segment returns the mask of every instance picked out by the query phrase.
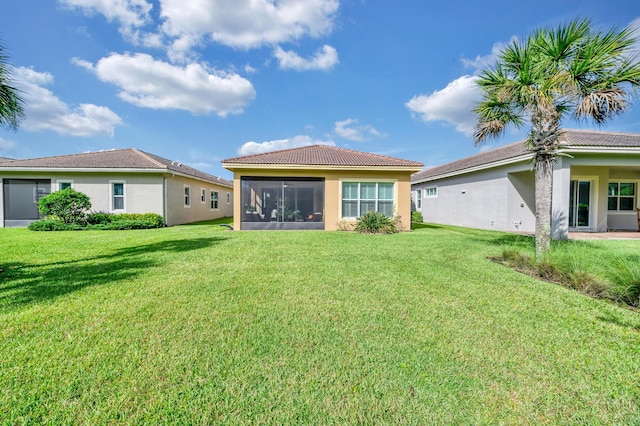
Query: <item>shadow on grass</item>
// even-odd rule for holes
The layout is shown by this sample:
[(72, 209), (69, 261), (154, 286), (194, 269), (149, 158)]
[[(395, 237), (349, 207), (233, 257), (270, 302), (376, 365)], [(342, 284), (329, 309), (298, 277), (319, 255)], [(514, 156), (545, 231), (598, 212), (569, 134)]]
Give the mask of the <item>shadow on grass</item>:
[(439, 225), (428, 223), (411, 222), (411, 228), (412, 230), (425, 229), (442, 229), (443, 227)]
[(0, 274), (0, 311), (12, 310), (29, 304), (52, 300), (56, 298), (88, 287), (132, 279), (142, 273), (144, 269), (159, 265), (160, 261), (150, 254), (164, 252), (177, 254), (208, 247), (221, 242), (226, 238), (202, 238), (166, 241), (123, 248), (106, 255), (39, 264), (13, 263), (3, 264), (4, 272)]

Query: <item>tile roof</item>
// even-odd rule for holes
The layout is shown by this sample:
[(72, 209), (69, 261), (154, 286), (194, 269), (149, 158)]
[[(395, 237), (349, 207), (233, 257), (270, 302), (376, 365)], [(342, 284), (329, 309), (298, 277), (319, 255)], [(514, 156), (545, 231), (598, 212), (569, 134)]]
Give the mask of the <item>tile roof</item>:
[(0, 157), (0, 163), (5, 162), (14, 161), (14, 159), (5, 157)]
[[(521, 157), (529, 157), (533, 155), (526, 150), (523, 140), (458, 160), (412, 174), (412, 181), (417, 182), (447, 174), (461, 172), (476, 167), (484, 166)], [(629, 148), (640, 147), (640, 134), (621, 133), (596, 131), (565, 129), (560, 143), (569, 151), (573, 148), (581, 147), (620, 148)]]
[(0, 161), (0, 169), (10, 170), (14, 168), (27, 169), (116, 169), (152, 170), (164, 173), (169, 172), (176, 172), (188, 176), (225, 186), (233, 187), (233, 182), (209, 174), (180, 163), (173, 161), (136, 149), (130, 148), (77, 154), (8, 161), (4, 162)]
[(325, 145), (314, 145), (304, 147), (288, 149), (227, 159), (222, 161), (224, 167), (240, 164), (248, 165), (294, 165), (317, 166), (370, 167), (394, 167), (419, 168), (423, 167), (423, 163), (412, 161), (381, 155), (368, 153)]

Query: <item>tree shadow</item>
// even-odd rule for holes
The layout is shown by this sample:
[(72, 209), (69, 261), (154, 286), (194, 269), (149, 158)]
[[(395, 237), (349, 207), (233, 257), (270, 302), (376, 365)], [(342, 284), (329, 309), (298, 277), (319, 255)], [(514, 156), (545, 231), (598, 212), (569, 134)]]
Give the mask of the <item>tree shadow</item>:
[(105, 255), (45, 263), (29, 264), (20, 262), (3, 264), (3, 271), (0, 275), (0, 312), (13, 310), (29, 304), (53, 300), (59, 297), (88, 287), (132, 279), (140, 274), (147, 268), (159, 265), (160, 261), (149, 254), (163, 252), (180, 253), (209, 247), (226, 239), (221, 237), (204, 238), (173, 240), (122, 248)]

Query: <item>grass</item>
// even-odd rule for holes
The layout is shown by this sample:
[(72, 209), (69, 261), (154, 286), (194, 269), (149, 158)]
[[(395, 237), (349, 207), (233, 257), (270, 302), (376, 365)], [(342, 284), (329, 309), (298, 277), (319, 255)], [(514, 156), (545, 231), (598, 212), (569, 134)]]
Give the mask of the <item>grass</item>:
[[(212, 222), (166, 229), (37, 233), (21, 229), (0, 229), (0, 355), (0, 424), (184, 423), (189, 424), (414, 424), (543, 423), (631, 424), (640, 422), (640, 317), (638, 313), (517, 273), (488, 259), (508, 247), (531, 250), (531, 240), (511, 235), (448, 227), (423, 226), (411, 233), (371, 235), (337, 232), (228, 232)], [(610, 241), (584, 242), (581, 251), (605, 254), (614, 248)], [(630, 253), (638, 253), (638, 242), (618, 242)]]

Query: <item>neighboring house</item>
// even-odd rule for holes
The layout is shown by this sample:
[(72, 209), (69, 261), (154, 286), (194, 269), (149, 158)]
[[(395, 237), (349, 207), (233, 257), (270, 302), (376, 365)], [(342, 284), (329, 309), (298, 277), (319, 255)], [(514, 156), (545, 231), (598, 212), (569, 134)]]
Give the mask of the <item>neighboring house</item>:
[(223, 160), (222, 166), (234, 172), (234, 190), (237, 195), (234, 205), (234, 228), (245, 230), (268, 229), (312, 229), (335, 230), (341, 220), (352, 221), (368, 211), (380, 211), (390, 217), (400, 216), (405, 230), (410, 228), (410, 174), (422, 169), (423, 163), (322, 145), (304, 147), (246, 156)]
[(40, 217), (37, 208), (37, 200), (50, 192), (70, 187), (89, 195), (93, 210), (114, 213), (156, 213), (163, 216), (167, 226), (231, 216), (233, 199), (233, 183), (182, 164), (135, 149), (122, 149), (88, 153), (22, 160), (0, 161), (0, 227), (13, 227), (26, 226)]
[[(425, 221), (469, 227), (517, 232), (535, 232), (535, 187), (532, 156), (524, 147), (524, 142), (520, 141), (453, 162), (421, 171), (412, 176), (413, 207), (422, 213)], [(638, 188), (640, 184), (640, 134), (632, 134), (576, 130), (565, 130), (561, 140), (562, 148), (554, 166), (552, 206), (552, 236), (557, 239), (567, 238), (570, 231), (605, 232), (609, 230), (638, 230)]]

